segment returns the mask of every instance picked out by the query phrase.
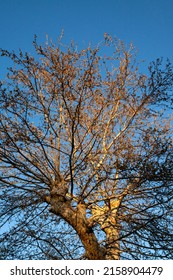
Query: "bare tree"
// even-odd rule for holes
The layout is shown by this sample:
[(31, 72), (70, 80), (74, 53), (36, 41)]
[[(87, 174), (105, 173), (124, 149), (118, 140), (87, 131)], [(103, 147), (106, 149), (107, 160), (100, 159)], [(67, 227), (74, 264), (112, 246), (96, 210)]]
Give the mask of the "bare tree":
[(40, 46), (35, 38), (34, 45), (36, 52), (35, 57), (21, 51), (17, 54), (6, 50), (1, 50), (1, 55), (10, 58), (14, 65), (8, 69), (7, 79), (1, 82), (0, 93), (0, 160), (1, 236), (1, 259), (8, 259), (133, 259), (165, 259), (173, 257), (173, 221), (172, 217), (173, 203), (173, 153), (171, 120), (168, 115), (172, 113), (172, 93), (173, 77), (172, 66), (168, 60), (164, 67), (161, 59), (151, 63), (146, 74), (140, 74), (133, 46), (127, 47), (121, 42), (105, 34), (104, 41), (94, 48), (90, 47), (80, 50), (73, 44), (66, 46), (59, 41), (57, 45)]

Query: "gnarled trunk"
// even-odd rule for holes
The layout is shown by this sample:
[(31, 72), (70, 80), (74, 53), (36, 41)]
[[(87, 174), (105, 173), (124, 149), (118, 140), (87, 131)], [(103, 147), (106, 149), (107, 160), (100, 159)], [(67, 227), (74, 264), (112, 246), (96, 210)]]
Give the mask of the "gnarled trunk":
[(51, 192), (51, 196), (46, 201), (50, 203), (51, 207), (50, 211), (61, 217), (69, 224), (74, 228), (83, 244), (86, 251), (85, 255), (87, 259), (94, 260), (101, 260), (105, 259), (105, 252), (104, 248), (102, 248), (98, 242), (96, 237), (91, 226), (90, 225), (86, 217), (86, 212), (85, 205), (81, 203), (79, 203), (77, 207), (75, 209), (71, 206), (70, 201), (65, 198), (65, 197), (61, 195), (55, 189)]
[[(85, 255), (87, 259), (94, 260), (101, 260), (106, 259), (115, 260), (119, 259), (119, 244), (118, 240), (119, 232), (117, 228), (116, 214), (119, 203), (118, 201), (111, 201), (109, 207), (106, 205), (102, 207), (97, 206), (91, 209), (92, 215), (90, 218), (86, 218), (86, 207), (85, 203), (78, 203), (76, 208), (71, 206), (71, 200), (66, 198), (67, 188), (65, 185), (61, 184), (61, 186), (58, 184), (52, 188), (50, 197), (47, 197), (46, 200), (51, 206), (50, 211), (63, 218), (68, 224), (72, 226), (77, 233), (80, 239), (83, 244), (86, 251)], [(93, 231), (93, 227), (96, 223), (100, 225), (101, 229), (105, 232), (106, 236), (106, 248), (101, 247)]]

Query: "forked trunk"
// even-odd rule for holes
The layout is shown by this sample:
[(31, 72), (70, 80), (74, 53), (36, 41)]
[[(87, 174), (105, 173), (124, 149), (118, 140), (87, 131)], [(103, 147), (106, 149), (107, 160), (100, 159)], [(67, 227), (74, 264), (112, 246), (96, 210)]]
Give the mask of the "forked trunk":
[(54, 194), (50, 199), (46, 199), (49, 200), (51, 205), (51, 212), (52, 212), (57, 215), (62, 217), (65, 221), (73, 227), (77, 233), (80, 239), (83, 244), (86, 251), (85, 255), (87, 259), (94, 260), (101, 260), (105, 259), (105, 249), (100, 246), (94, 233), (86, 218), (85, 214), (85, 210), (82, 204), (78, 205), (77, 209), (73, 209), (70, 204), (70, 202), (65, 200), (64, 197)]
[(115, 260), (119, 259), (119, 243), (117, 242), (118, 236), (116, 228), (116, 221), (113, 215), (113, 213), (106, 218), (102, 215), (105, 208), (99, 208), (98, 214), (101, 218), (96, 221), (100, 224), (102, 230), (106, 233), (107, 241), (106, 248), (102, 247), (99, 243), (96, 237), (92, 228), (93, 224), (90, 220), (86, 218), (86, 208), (85, 204), (79, 203), (76, 208), (73, 208), (70, 201), (66, 200), (64, 196), (54, 189), (52, 192), (50, 197), (46, 199), (51, 205), (51, 211), (57, 215), (60, 216), (69, 224), (74, 228), (83, 244), (86, 251), (85, 255), (87, 259), (92, 260), (102, 260), (106, 259)]

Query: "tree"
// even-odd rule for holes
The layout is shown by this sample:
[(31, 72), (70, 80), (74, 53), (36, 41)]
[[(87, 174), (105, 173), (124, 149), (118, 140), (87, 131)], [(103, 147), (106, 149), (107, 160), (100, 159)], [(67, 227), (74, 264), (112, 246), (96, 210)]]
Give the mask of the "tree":
[(172, 217), (173, 203), (173, 155), (171, 119), (172, 101), (173, 70), (169, 60), (164, 66), (161, 58), (150, 64), (147, 74), (141, 74), (136, 59), (136, 53), (133, 46), (127, 47), (122, 42), (105, 34), (104, 41), (97, 46), (79, 50), (73, 43), (68, 46), (63, 45), (60, 40), (56, 46), (52, 43), (41, 47), (35, 38), (33, 43), (36, 51), (35, 57), (21, 51), (17, 54), (6, 50), (1, 50), (1, 55), (11, 59), (13, 65), (8, 70), (7, 80), (1, 81), (0, 92), (0, 160), (1, 238), (1, 259), (8, 259), (153, 259), (167, 259), (173, 257), (173, 221)]

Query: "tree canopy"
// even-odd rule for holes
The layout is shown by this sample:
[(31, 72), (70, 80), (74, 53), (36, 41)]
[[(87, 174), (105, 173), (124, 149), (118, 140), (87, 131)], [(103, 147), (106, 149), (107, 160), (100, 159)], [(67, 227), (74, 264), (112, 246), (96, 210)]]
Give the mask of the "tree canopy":
[(104, 41), (94, 47), (90, 46), (80, 50), (73, 42), (67, 46), (59, 40), (57, 44), (39, 45), (35, 39), (33, 43), (36, 52), (35, 57), (20, 50), (18, 53), (1, 49), (1, 55), (12, 60), (12, 66), (8, 70), (7, 78), (0, 83), (0, 191), (1, 259), (161, 259), (173, 259), (173, 168), (172, 115), (173, 101), (172, 91), (173, 81), (173, 69), (169, 60), (158, 59), (149, 65), (147, 73), (142, 74), (138, 64), (135, 50), (132, 45), (126, 47), (124, 43), (105, 34)]

